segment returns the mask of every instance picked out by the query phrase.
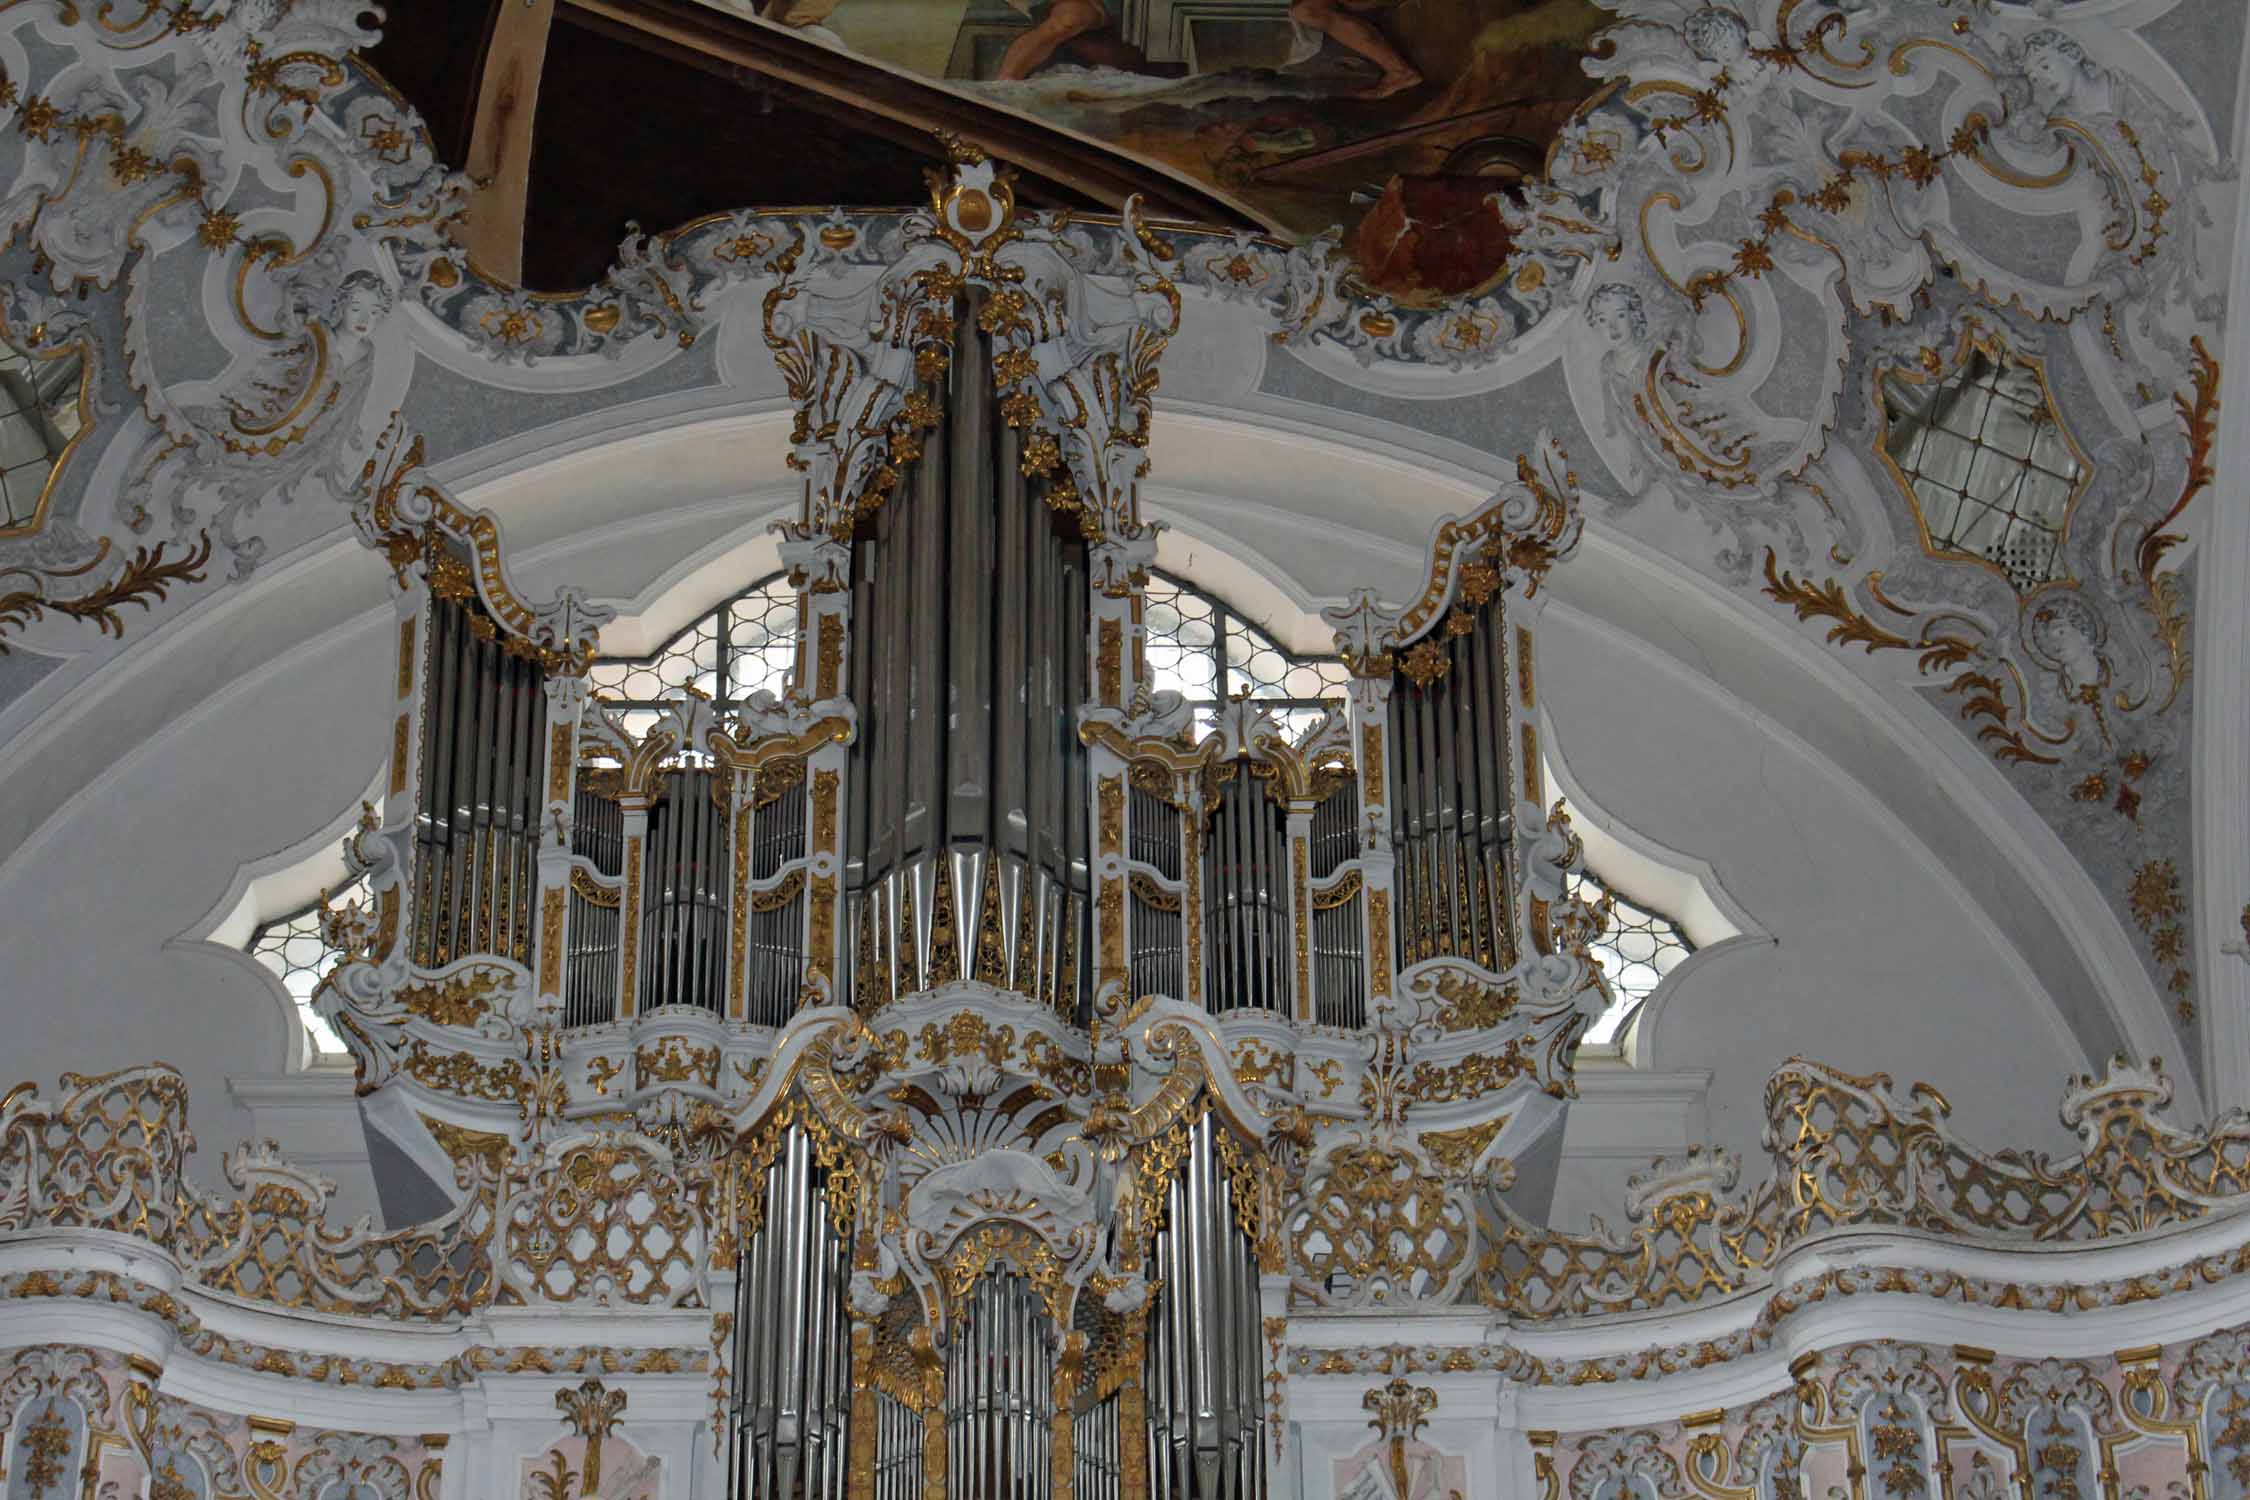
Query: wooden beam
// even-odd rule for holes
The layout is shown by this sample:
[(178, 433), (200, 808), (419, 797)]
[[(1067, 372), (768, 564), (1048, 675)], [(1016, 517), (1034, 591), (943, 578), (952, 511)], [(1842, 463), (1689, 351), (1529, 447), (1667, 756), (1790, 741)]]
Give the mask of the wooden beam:
[(1229, 226), (1247, 224), (1272, 232), (1275, 228), (1253, 209), (1161, 166), (797, 35), (788, 28), (731, 17), (690, 0), (563, 0), (573, 13), (629, 27), (659, 41), (690, 49), (842, 103), (867, 115), (922, 130), (945, 130), (979, 146), (997, 159), (1116, 208), (1137, 193), (1151, 218)]
[(479, 84), (471, 141), (465, 170), (476, 184), (467, 216), (466, 241), (472, 263), (489, 278), (514, 286), (521, 283), (525, 220), (539, 89), (556, 0), (501, 0)]

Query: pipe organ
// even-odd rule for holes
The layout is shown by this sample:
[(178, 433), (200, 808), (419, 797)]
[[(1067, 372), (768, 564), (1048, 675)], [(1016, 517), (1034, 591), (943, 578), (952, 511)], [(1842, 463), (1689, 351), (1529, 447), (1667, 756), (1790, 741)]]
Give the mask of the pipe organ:
[[(768, 338), (800, 409), (793, 456), (806, 496), (782, 543), (800, 629), (785, 691), (611, 705), (586, 688), (602, 612), (569, 593), (535, 609), (512, 592), (495, 527), (396, 461), (375, 478), (367, 525), (399, 567), (401, 661), (392, 799), (355, 848), (379, 903), (362, 952), (320, 1001), (352, 1036), (373, 1092), (401, 1091), (419, 1120), (539, 1144), (607, 1130), (659, 1142), (723, 1230), (699, 1284), (726, 1320), (721, 1432), (732, 1496), (1264, 1500), (1284, 1444), (1271, 1333), (1294, 1307), (1371, 1294), (1388, 1239), (1351, 1234), (1289, 1195), (1328, 1172), (1342, 1121), (1394, 1140), (1425, 1097), (1489, 1151), (1550, 1121), (1574, 1037), (1600, 996), (1589, 963), (1519, 971), (1519, 953), (1556, 954), (1569, 839), (1519, 840), (1518, 802), (1537, 801), (1527, 636), (1502, 611), (1570, 541), (1569, 490), (1557, 462), (1438, 535), (1425, 592), (1401, 607), (1363, 595), (1329, 615), (1352, 685), (1310, 725), (1241, 696), (1201, 715), (1148, 671), (1142, 609), (1156, 533), (1137, 513), (1157, 359), (1179, 311), (1150, 233), (1107, 280), (1084, 273), (1061, 232), (1020, 218), (990, 165), (964, 163), (896, 260), (858, 288), (785, 277), (767, 297)], [(1463, 984), (1515, 995), (1472, 1035), (1443, 1018)], [(1460, 1084), (1506, 1034), (1507, 1072)], [(1329, 1269), (1305, 1273), (1292, 1234)]]

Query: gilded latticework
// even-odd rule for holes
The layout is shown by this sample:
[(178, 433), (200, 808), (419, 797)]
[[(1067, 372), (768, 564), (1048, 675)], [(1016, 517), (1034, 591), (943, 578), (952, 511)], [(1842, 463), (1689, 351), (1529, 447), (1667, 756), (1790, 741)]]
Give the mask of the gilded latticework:
[(68, 1072), (61, 1077), (61, 1096), (43, 1100), (29, 1084), (17, 1085), (0, 1102), (0, 1230), (37, 1224), (113, 1230), (164, 1243), (175, 1228), (182, 1159), (195, 1144), (186, 1127), (186, 1094), (180, 1075), (161, 1063), (91, 1077)]
[(179, 1230), (172, 1246), (184, 1269), (205, 1289), (287, 1308), (398, 1319), (456, 1316), (484, 1304), (491, 1294), (494, 1214), (490, 1183), (482, 1184), (455, 1209), (428, 1223), (389, 1233), (375, 1233), (364, 1223), (337, 1230), (322, 1222), (325, 1193), (292, 1170), (254, 1161), (245, 1173), (242, 1152), (228, 1166), (237, 1187), (250, 1187), (249, 1197), (221, 1202), (190, 1187), (181, 1193)]
[(605, 1135), (560, 1148), (550, 1163), (535, 1168), (524, 1188), (512, 1195), (506, 1211), (506, 1256), (502, 1300), (657, 1306), (701, 1306), (705, 1229), (685, 1186), (655, 1145), (623, 1135)]
[(1639, 1222), (1615, 1236), (1597, 1222), (1588, 1233), (1566, 1233), (1528, 1223), (1494, 1200), (1482, 1212), (1479, 1275), (1483, 1300), (1523, 1318), (1562, 1317), (1690, 1304), (1759, 1286), (1785, 1248), (1842, 1227), (1887, 1227), (1938, 1233), (1989, 1243), (2083, 1243), (2104, 1240), (2238, 1210), (2250, 1192), (2250, 1121), (2237, 1111), (2200, 1133), (2180, 1130), (2155, 1115), (2171, 1094), (2163, 1074), (2118, 1060), (2099, 1079), (2081, 1075), (2066, 1093), (2061, 1117), (2079, 1131), (2085, 1149), (2066, 1160), (2020, 1151), (1982, 1152), (1953, 1136), (1943, 1096), (1917, 1085), (1902, 1102), (1886, 1076), (1856, 1077), (1798, 1059), (1783, 1066), (1768, 1083), (1766, 1141), (1774, 1159), (1769, 1177), (1741, 1194), (1730, 1194), (1732, 1164), (1693, 1158), (1634, 1183), (1629, 1207)]
[(2162, 1073), (2116, 1061), (2101, 1080), (2081, 1075), (2064, 1098), (2063, 1119), (2081, 1133), (2082, 1152), (2062, 1161), (2014, 1150), (1985, 1154), (1954, 1139), (1946, 1122), (1950, 1105), (1934, 1090), (1918, 1084), (1902, 1107), (1884, 1075), (1860, 1079), (1801, 1061), (1784, 1066), (1767, 1085), (1768, 1144), (1788, 1170), (1785, 1227), (1793, 1236), (1844, 1223), (1881, 1222), (1980, 1236), (2062, 1241), (2100, 1239), (2191, 1220), (2238, 1200), (2250, 1189), (2250, 1120), (2238, 1114), (2221, 1119), (2207, 1133), (2182, 1132), (2154, 1116), (2172, 1092)]
[(1470, 1262), (1473, 1224), (1466, 1195), (1399, 1145), (1362, 1137), (1335, 1146), (1307, 1172), (1305, 1194), (1286, 1222), (1284, 1236), (1298, 1290), (1319, 1304), (1365, 1306), (1451, 1301)]

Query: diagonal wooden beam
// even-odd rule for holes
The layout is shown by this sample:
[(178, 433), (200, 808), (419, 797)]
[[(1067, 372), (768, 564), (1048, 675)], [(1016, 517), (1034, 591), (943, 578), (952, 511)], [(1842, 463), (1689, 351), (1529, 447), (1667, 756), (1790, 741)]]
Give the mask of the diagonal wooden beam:
[(515, 286), (522, 280), (524, 230), (539, 89), (556, 0), (501, 0), (478, 89), (471, 140), (465, 170), (477, 185), (468, 212), (466, 242), (472, 262), (489, 278)]
[(1119, 206), (1137, 193), (1152, 218), (1275, 229), (1251, 208), (1157, 165), (794, 34), (789, 29), (731, 17), (689, 0), (563, 0), (573, 13), (634, 30), (657, 42), (694, 51), (834, 100), (873, 117), (922, 130), (944, 130), (972, 142), (1000, 160), (1107, 205)]

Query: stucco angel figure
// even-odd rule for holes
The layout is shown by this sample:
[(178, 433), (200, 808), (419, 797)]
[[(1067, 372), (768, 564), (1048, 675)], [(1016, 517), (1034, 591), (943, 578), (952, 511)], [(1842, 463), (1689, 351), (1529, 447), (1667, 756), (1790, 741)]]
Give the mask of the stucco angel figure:
[(372, 385), (378, 332), (397, 305), (397, 294), (380, 274), (362, 268), (345, 275), (324, 297), (291, 296), (293, 329), (266, 333), (272, 344), (250, 369), (227, 380), (214, 400), (183, 407), (167, 425), (169, 436), (154, 440), (125, 495), (126, 521), (137, 533), (153, 524), (147, 507), (157, 495), (167, 495), (174, 533), (183, 537), (203, 520), (199, 505), (212, 502), (209, 525), (234, 560), (234, 576), (245, 577), (266, 554), (264, 539), (240, 534), (240, 521), (271, 495), (289, 504), (308, 479), (319, 479), (340, 496), (347, 491), (358, 460), (355, 438)]
[(1670, 300), (1653, 303), (1636, 284), (1614, 280), (1596, 286), (1582, 306), (1583, 321), (1600, 350), (1599, 436), (1613, 441), (1608, 456), (1635, 500), (1662, 486), (1683, 509), (1698, 509), (1715, 528), (1732, 534), (1737, 545), (1721, 551), (1717, 561), (1731, 572), (1747, 572), (1752, 554), (1750, 529), (1780, 532), (1792, 557), (1803, 557), (1807, 544), (1792, 505), (1778, 496), (1776, 467), (1797, 448), (1797, 424), (1769, 419), (1733, 388), (1723, 370), (1703, 359), (1689, 309)]
[(1706, 4), (1692, 11), (1681, 23), (1680, 34), (1707, 81), (1736, 97), (1746, 97), (1759, 91), (1774, 74), (1776, 68), (1759, 53), (1771, 45), (1770, 40), (1754, 32), (1741, 13), (1729, 7)]
[[(1630, 107), (1669, 127), (1709, 125), (1731, 106), (1756, 97), (1778, 73), (1768, 58), (1773, 39), (1756, 29), (1735, 6), (1699, 0), (1645, 0), (1633, 7), (1635, 24), (1615, 29), (1605, 36), (1610, 48), (1590, 63), (1589, 71), (1603, 78), (1628, 78), (1651, 87)], [(1706, 113), (1692, 97), (1707, 94), (1723, 102), (1716, 115)]]
[(2074, 590), (2058, 589), (2043, 593), (2026, 603), (2023, 636), (2027, 656), (2050, 676), (2062, 699), (2074, 711), (2085, 709), (2105, 749), (2112, 742), (2105, 697), (2113, 675), (2112, 665), (2103, 648), (2106, 634), (2096, 609)]
[(2007, 112), (2000, 142), (2059, 154), (2098, 174), (2109, 204), (2099, 253), (2084, 280), (2047, 290), (2044, 299), (2060, 312), (2106, 302), (2116, 306), (2110, 353), (2127, 365), (2144, 366), (2155, 391), (2180, 383), (2191, 364), (2187, 338), (2196, 328), (2215, 325), (2222, 314), (2218, 290), (2203, 284), (2203, 243), (2212, 225), (2199, 191), (2218, 169), (2194, 142), (2195, 123), (2129, 75), (2102, 65), (2078, 38), (2057, 27), (2036, 29), (2005, 53), (2005, 70), (1996, 79)]

